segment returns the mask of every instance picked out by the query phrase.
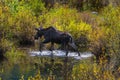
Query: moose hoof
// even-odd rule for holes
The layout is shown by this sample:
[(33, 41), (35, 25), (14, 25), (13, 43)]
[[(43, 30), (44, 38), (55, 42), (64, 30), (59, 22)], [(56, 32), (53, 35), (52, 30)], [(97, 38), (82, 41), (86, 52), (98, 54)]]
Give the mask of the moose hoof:
[(68, 53), (66, 53), (66, 58), (68, 55)]

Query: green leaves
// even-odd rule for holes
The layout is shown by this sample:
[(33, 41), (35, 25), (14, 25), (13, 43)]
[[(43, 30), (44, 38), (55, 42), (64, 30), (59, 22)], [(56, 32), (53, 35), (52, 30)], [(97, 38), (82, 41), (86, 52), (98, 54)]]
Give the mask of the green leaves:
[(91, 32), (91, 25), (88, 24), (82, 21), (80, 13), (76, 11), (78, 10), (74, 9), (70, 9), (69, 7), (65, 6), (64, 7), (60, 6), (58, 8), (58, 6), (52, 9), (47, 13), (42, 15), (42, 16), (39, 17), (39, 22), (40, 22), (46, 27), (50, 26), (51, 25), (55, 26), (56, 28), (63, 31), (70, 32), (75, 38), (79, 38), (81, 34), (83, 34), (87, 35), (89, 32), (90, 30)]

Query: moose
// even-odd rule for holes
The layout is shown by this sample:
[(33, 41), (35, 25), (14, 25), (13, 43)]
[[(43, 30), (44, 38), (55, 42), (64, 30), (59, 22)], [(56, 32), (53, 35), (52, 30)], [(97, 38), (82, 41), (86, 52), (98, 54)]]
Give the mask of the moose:
[(71, 46), (76, 52), (77, 50), (77, 52), (80, 57), (80, 52), (79, 54), (78, 49), (74, 42), (72, 37), (70, 33), (64, 32), (57, 30), (55, 27), (51, 26), (47, 27), (49, 28), (42, 28), (44, 27), (36, 28), (34, 29), (37, 31), (35, 36), (33, 37), (36, 39), (38, 39), (40, 36), (40, 39), (43, 35), (44, 39), (45, 40), (40, 43), (40, 50), (41, 52), (41, 47), (45, 44), (50, 42), (51, 43), (50, 50), (54, 50), (54, 43), (59, 44), (61, 45), (60, 49), (61, 48), (63, 47), (65, 51), (66, 49), (66, 57), (68, 54), (68, 46)]

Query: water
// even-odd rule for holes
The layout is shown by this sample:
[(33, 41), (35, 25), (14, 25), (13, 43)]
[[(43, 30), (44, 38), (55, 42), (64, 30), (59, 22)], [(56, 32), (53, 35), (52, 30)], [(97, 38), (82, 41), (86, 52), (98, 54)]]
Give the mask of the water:
[(47, 80), (48, 78), (49, 76), (49, 78), (54, 77), (54, 80), (67, 80), (72, 77), (72, 71), (73, 67), (81, 62), (81, 60), (84, 61), (84, 59), (89, 59), (87, 58), (94, 56), (89, 52), (81, 52), (81, 56), (78, 56), (77, 52), (69, 52), (67, 58), (66, 55), (65, 51), (59, 50), (55, 50), (51, 52), (52, 51), (45, 50), (41, 52), (37, 51), (32, 51), (27, 54), (29, 54), (27, 59), (21, 58), (18, 63), (11, 63), (11, 61), (5, 62), (5, 63), (0, 65), (0, 78), (2, 78), (2, 80), (18, 80), (23, 76), (24, 76), (24, 80), (29, 80), (27, 79), (31, 76), (35, 77), (34, 76), (40, 72), (40, 75), (42, 79)]
[(93, 56), (94, 55), (90, 52), (83, 52), (79, 53), (81, 54), (79, 57), (77, 52), (69, 52), (67, 56), (66, 56), (66, 52), (62, 50), (55, 50), (51, 51), (45, 50), (43, 51), (39, 52), (41, 51), (33, 51), (29, 52), (31, 56), (46, 56), (51, 57), (51, 55), (55, 57), (72, 57), (75, 59), (79, 59), (79, 60), (88, 58)]

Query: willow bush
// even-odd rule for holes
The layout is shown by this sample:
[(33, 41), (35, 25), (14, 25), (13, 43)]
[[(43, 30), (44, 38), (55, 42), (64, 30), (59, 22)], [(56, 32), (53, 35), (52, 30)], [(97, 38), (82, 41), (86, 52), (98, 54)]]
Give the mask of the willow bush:
[(91, 62), (87, 61), (87, 64), (86, 61), (82, 61), (81, 63), (74, 66), (72, 72), (72, 79), (75, 80), (104, 80), (108, 79), (111, 80), (115, 80), (116, 79), (112, 73), (106, 66), (107, 65), (101, 65), (103, 64), (98, 65), (95, 63), (91, 64)]
[(81, 15), (77, 11), (76, 9), (71, 9), (67, 7), (69, 6), (64, 6), (64, 7), (56, 5), (56, 7), (52, 9), (47, 13), (42, 15), (42, 16), (39, 17), (39, 22), (42, 22), (40, 23), (44, 26), (42, 27), (47, 27), (51, 25), (62, 31), (69, 32), (70, 32), (75, 39), (79, 38), (81, 35), (82, 34), (83, 34), (87, 35), (91, 30), (91, 25), (88, 24), (82, 21), (84, 20), (81, 19)]
[[(10, 27), (7, 26), (9, 25), (8, 20), (9, 16), (11, 18), (10, 12), (7, 5), (6, 7), (1, 1), (0, 3), (0, 24), (1, 22), (0, 27), (0, 41), (1, 45), (0, 43), (0, 49), (1, 49), (3, 53), (1, 53), (2, 55), (5, 51), (6, 52), (7, 49), (10, 49), (8, 48), (12, 46), (10, 46), (12, 42), (10, 44), (10, 41), (8, 40), (13, 38), (11, 38), (12, 34), (11, 32), (10, 34)], [(8, 39), (8, 38), (9, 38), (9, 39)]]
[[(119, 33), (120, 35), (119, 30), (120, 30), (119, 17), (120, 15), (119, 14), (120, 10), (119, 7), (115, 7), (111, 5), (108, 6), (101, 10), (101, 12), (99, 14), (98, 20), (96, 16), (97, 21), (96, 19), (97, 23), (97, 26), (92, 28), (92, 32), (88, 35), (90, 35), (89, 39), (90, 41), (90, 48), (89, 48), (97, 58), (97, 55), (100, 59), (100, 61), (102, 61), (103, 64), (105, 60), (106, 61), (107, 58), (108, 62), (109, 60), (112, 67), (113, 72), (115, 72), (115, 74), (119, 73), (119, 59), (120, 59), (119, 56), (119, 38), (120, 40), (119, 36), (120, 38)], [(100, 57), (101, 55), (101, 59)]]
[[(1, 21), (2, 24), (0, 26), (2, 27), (0, 28), (2, 31), (2, 36), (9, 40), (11, 40), (15, 39), (16, 42), (17, 40), (16, 44), (22, 44), (22, 45), (27, 43), (27, 41), (29, 45), (30, 44), (29, 41), (30, 43), (33, 39), (32, 36), (34, 35), (34, 31), (35, 25), (37, 25), (36, 17), (32, 11), (26, 3), (26, 5), (22, 5), (22, 2), (18, 1), (19, 0), (8, 1), (6, 0), (6, 2), (3, 2), (1, 3)], [(3, 3), (6, 5), (2, 5), (2, 4)]]
[(119, 18), (120, 20), (120, 13), (119, 15), (120, 11), (120, 7), (115, 7), (111, 5), (107, 6), (109, 7), (104, 8), (103, 12), (102, 13), (103, 18), (104, 16), (104, 20), (103, 25), (107, 27), (107, 28), (111, 30), (109, 33), (109, 39), (108, 37), (109, 41), (108, 43), (110, 52), (111, 53), (113, 57), (112, 56), (113, 59), (112, 60), (114, 67), (114, 69), (115, 71), (119, 69), (120, 63), (119, 65), (120, 61), (119, 63), (120, 59), (120, 55), (119, 57), (120, 53), (120, 49), (119, 51), (120, 47), (120, 23)]

